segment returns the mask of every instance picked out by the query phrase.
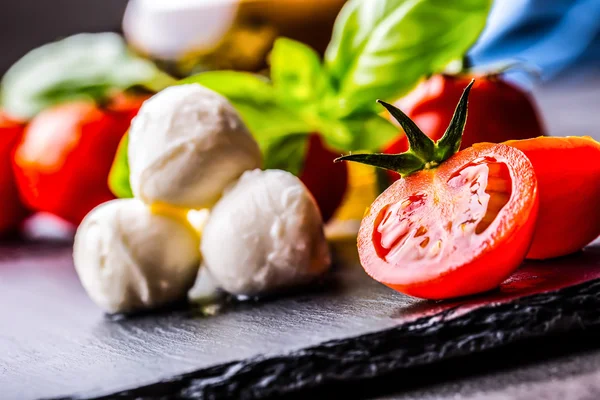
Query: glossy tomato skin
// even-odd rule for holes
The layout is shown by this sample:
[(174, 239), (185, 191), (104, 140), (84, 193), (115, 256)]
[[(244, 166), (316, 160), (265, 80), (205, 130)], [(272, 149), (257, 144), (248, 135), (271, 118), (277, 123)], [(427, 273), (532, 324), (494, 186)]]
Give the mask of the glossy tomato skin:
[(11, 163), (12, 154), (16, 145), (20, 141), (24, 127), (24, 123), (14, 120), (0, 110), (0, 236), (2, 236), (16, 230), (23, 221), (29, 214), (28, 210), (22, 202), (19, 195), (12, 168)]
[(141, 100), (134, 98), (130, 101), (122, 99), (115, 103), (102, 108), (92, 102), (76, 102), (59, 105), (43, 111), (30, 122), (15, 152), (14, 159), (14, 170), (21, 196), (32, 209), (52, 213), (74, 224), (79, 224), (85, 215), (96, 206), (114, 198), (108, 187), (107, 179), (119, 142), (127, 130), (131, 120), (141, 105)]
[(533, 259), (545, 259), (563, 256), (580, 250), (600, 235), (600, 143), (588, 137), (540, 137), (532, 139), (506, 142), (506, 144), (521, 150), (532, 162), (538, 180), (540, 201), (540, 210), (533, 242), (526, 258)]
[(132, 94), (119, 92), (112, 96), (109, 103), (106, 108), (116, 118), (129, 125), (132, 119), (136, 116), (144, 101), (150, 98), (152, 94)]
[[(533, 138), (544, 135), (544, 128), (532, 97), (521, 89), (497, 76), (451, 75), (436, 75), (419, 85), (408, 95), (395, 104), (416, 123), (424, 133), (434, 140), (439, 140), (443, 135), (452, 117), (458, 100), (471, 79), (475, 77), (475, 82), (470, 92), (469, 110), (461, 144), (462, 150), (480, 142), (501, 143), (508, 140)], [(403, 134), (383, 150), (386, 154), (404, 153), (408, 148), (407, 137)], [(392, 174), (393, 181), (399, 178), (397, 174)]]
[[(361, 263), (366, 272), (376, 280), (400, 292), (416, 297), (428, 299), (445, 299), (481, 293), (495, 288), (520, 266), (531, 244), (538, 210), (537, 180), (532, 165), (523, 153), (507, 146), (495, 144), (480, 144), (455, 154), (436, 169), (420, 171), (395, 182), (377, 198), (365, 215), (359, 231), (358, 247)], [(491, 219), (491, 223), (483, 231), (478, 230), (492, 205), (492, 197), (486, 198), (492, 178), (484, 171), (492, 169), (490, 162), (506, 170), (506, 178), (498, 179), (506, 192), (498, 194), (507, 201)]]
[(348, 185), (348, 171), (345, 163), (334, 163), (333, 160), (340, 156), (326, 147), (319, 135), (313, 133), (309, 138), (305, 162), (300, 178), (312, 194), (316, 201), (321, 211), (324, 222), (329, 221), (342, 202)]

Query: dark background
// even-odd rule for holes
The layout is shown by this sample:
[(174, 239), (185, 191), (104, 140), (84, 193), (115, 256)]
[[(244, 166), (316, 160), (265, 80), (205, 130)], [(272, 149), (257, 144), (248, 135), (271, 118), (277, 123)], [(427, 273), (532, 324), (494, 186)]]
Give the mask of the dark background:
[(55, 39), (81, 32), (121, 31), (121, 20), (127, 1), (122, 0), (3, 0), (0, 3), (0, 76), (4, 73), (8, 68), (28, 51)]

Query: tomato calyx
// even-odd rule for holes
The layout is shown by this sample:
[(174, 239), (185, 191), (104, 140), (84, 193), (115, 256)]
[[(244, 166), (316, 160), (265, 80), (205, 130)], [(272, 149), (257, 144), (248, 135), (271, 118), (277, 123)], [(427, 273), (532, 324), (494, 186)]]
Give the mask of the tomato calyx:
[(403, 177), (407, 176), (417, 171), (435, 168), (449, 158), (459, 150), (466, 121), (468, 108), (468, 98), (470, 90), (475, 80), (473, 79), (464, 90), (449, 125), (441, 138), (435, 142), (431, 139), (403, 112), (395, 106), (380, 100), (377, 102), (385, 107), (398, 122), (404, 130), (409, 143), (409, 148), (407, 152), (396, 154), (384, 154), (380, 153), (366, 154), (350, 154), (337, 158), (334, 162), (347, 161), (357, 162), (397, 172)]

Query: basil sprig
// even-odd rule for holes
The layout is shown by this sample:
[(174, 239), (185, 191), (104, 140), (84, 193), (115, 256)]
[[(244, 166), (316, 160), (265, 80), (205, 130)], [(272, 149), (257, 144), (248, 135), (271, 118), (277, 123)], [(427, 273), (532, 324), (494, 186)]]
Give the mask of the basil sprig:
[[(265, 156), (265, 163), (296, 173), (302, 170), (303, 157), (288, 157), (281, 154), (305, 154), (307, 134), (319, 133), (329, 147), (341, 152), (356, 151), (375, 152), (399, 135), (398, 129), (379, 113), (374, 99), (392, 101), (407, 93), (423, 78), (442, 70), (451, 62), (462, 58), (478, 37), (484, 26), (492, 0), (350, 0), (342, 9), (335, 24), (332, 39), (322, 61), (314, 50), (300, 42), (280, 37), (275, 43), (270, 56), (270, 79), (249, 73), (229, 71), (206, 72), (187, 78), (179, 83), (198, 83), (223, 95), (234, 105), (257, 140)], [(127, 165), (126, 150), (116, 156), (114, 172)]]
[(450, 2), (443, 0), (350, 0), (342, 9), (335, 24), (332, 38), (323, 60), (308, 46), (288, 38), (278, 38), (270, 55), (270, 82), (261, 77), (246, 73), (227, 71), (204, 73), (185, 79), (185, 83), (199, 83), (224, 95), (233, 103), (263, 148), (290, 135), (319, 133), (330, 147), (339, 151), (378, 151), (398, 135), (397, 128), (379, 115), (375, 99), (393, 101), (407, 93), (423, 78), (442, 70), (452, 61), (461, 59), (477, 39), (485, 25), (492, 0), (457, 0)]
[(175, 80), (158, 69), (152, 62), (134, 55), (127, 47), (122, 37), (115, 33), (82, 33), (54, 42), (46, 44), (29, 52), (12, 66), (3, 77), (1, 99), (2, 107), (10, 114), (25, 119), (31, 118), (44, 109), (63, 102), (85, 99), (102, 101), (115, 90), (124, 90), (136, 86), (140, 86), (155, 92), (173, 84)]
[(337, 94), (338, 104), (337, 113), (342, 116), (368, 110), (378, 110), (374, 99), (395, 100), (409, 91), (424, 77), (441, 71), (452, 61), (462, 58), (478, 38), (485, 25), (491, 4), (491, 0), (350, 0), (342, 10), (335, 24), (333, 36), (325, 55), (325, 66)]
[(187, 78), (179, 83), (198, 83), (223, 95), (234, 105), (262, 148), (276, 140), (282, 140), (289, 135), (317, 133), (321, 135), (329, 146), (339, 151), (362, 150), (372, 151), (380, 148), (398, 135), (398, 129), (382, 116), (369, 110), (355, 112), (343, 117), (336, 116), (339, 100), (330, 82), (328, 74), (314, 50), (299, 42), (285, 38), (279, 38), (276, 42), (270, 57), (271, 61), (271, 80), (250, 73), (229, 71), (218, 71), (203, 73)]

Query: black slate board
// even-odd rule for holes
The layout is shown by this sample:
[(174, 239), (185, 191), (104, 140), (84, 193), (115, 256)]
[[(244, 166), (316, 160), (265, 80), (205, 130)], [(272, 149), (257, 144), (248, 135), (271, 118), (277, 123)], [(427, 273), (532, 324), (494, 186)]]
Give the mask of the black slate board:
[(264, 398), (376, 377), (506, 345), (524, 339), (600, 325), (600, 247), (599, 243), (576, 255), (551, 262), (528, 263), (508, 280), (499, 291), (455, 302), (425, 302), (403, 296), (371, 280), (356, 263), (355, 248), (352, 244), (337, 246), (338, 265), (327, 283), (311, 291), (255, 303), (231, 305), (215, 316), (203, 318), (189, 308), (119, 320), (106, 318), (86, 297), (73, 270), (69, 245), (27, 244), (0, 246), (0, 386), (3, 399), (71, 397), (88, 398), (103, 396), (126, 398)]

